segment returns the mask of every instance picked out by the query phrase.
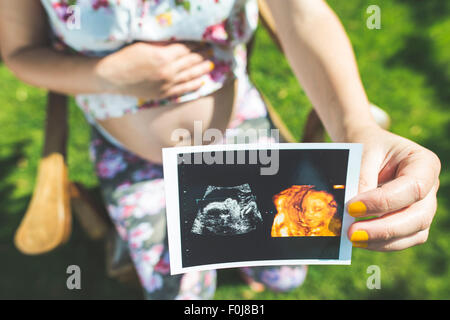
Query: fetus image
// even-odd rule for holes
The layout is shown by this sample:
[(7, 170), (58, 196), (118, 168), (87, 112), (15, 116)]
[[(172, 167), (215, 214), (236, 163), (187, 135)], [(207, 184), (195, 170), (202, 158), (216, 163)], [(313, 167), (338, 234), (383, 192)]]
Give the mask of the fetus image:
[(273, 197), (273, 201), (277, 211), (272, 227), (271, 236), (276, 237), (309, 236), (340, 236), (341, 220), (337, 215), (337, 204), (332, 194), (322, 191), (314, 189), (314, 186), (306, 185), (295, 185), (280, 192)]
[(243, 184), (238, 186), (226, 187), (213, 186), (209, 185), (206, 190), (202, 199), (197, 199), (198, 211), (191, 230), (192, 233), (200, 235), (211, 235), (228, 236), (244, 234), (248, 233), (256, 229), (263, 220), (256, 202), (256, 196), (253, 194), (249, 184)]

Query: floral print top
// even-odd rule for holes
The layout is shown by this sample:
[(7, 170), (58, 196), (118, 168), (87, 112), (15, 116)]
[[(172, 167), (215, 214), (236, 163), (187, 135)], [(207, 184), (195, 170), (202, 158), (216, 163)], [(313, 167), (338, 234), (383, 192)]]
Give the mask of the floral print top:
[(142, 101), (138, 97), (107, 94), (83, 94), (76, 96), (77, 104), (82, 108), (90, 122), (95, 123), (94, 119), (103, 119), (136, 112), (141, 108), (147, 108), (166, 104), (170, 102), (185, 102), (207, 95), (221, 88), (227, 78), (246, 76), (246, 54), (245, 45), (256, 28), (258, 20), (257, 0), (40, 0), (46, 11), (55, 37), (59, 46), (81, 54), (92, 56), (104, 56), (120, 49), (128, 44), (138, 41), (196, 41), (211, 44), (213, 51), (213, 60), (215, 67), (209, 74), (204, 76), (204, 84), (199, 90), (176, 97), (162, 100)]

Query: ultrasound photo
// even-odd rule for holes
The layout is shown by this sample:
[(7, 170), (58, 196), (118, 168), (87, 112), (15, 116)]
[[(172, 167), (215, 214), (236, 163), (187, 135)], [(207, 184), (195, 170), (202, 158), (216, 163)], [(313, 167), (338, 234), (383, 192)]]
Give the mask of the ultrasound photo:
[[(352, 244), (345, 234), (353, 219), (345, 210), (345, 203), (357, 193), (362, 148), (361, 144), (336, 144), (332, 143), (304, 144), (276, 144), (277, 152), (267, 149), (263, 151), (272, 155), (272, 166), (278, 168), (274, 174), (261, 174), (263, 165), (267, 166), (268, 162), (249, 161), (236, 163), (206, 163), (178, 160), (193, 158), (200, 159), (204, 156), (211, 159), (224, 149), (219, 145), (168, 148), (163, 149), (163, 160), (166, 195), (166, 205), (171, 275), (199, 270), (253, 266), (313, 264), (350, 264)], [(240, 159), (250, 159), (255, 150), (261, 150), (260, 145), (226, 145), (227, 154), (242, 152)]]
[(192, 227), (192, 233), (201, 235), (208, 234), (223, 235), (221, 236), (244, 234), (255, 230), (258, 223), (262, 223), (262, 216), (258, 209), (255, 195), (252, 194), (249, 184), (245, 184), (237, 186), (231, 187), (208, 186), (203, 197), (197, 200), (198, 208), (197, 216)]

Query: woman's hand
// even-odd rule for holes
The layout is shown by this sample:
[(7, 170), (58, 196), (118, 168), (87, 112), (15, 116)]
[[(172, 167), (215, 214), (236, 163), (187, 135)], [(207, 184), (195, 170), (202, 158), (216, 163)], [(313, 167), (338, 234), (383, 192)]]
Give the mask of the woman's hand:
[(439, 184), (440, 162), (437, 156), (432, 152), (409, 140), (388, 132), (374, 125), (362, 129), (353, 133), (348, 142), (358, 142), (364, 144), (364, 148), (360, 178), (359, 194), (350, 201), (348, 207), (349, 214), (355, 217), (362, 217), (377, 216), (376, 218), (356, 222), (351, 225), (348, 231), (348, 235), (355, 247), (363, 247), (371, 250), (384, 251), (400, 250), (416, 245), (424, 243), (427, 239), (429, 231), (437, 206), (436, 195)]
[(204, 46), (179, 43), (149, 43), (139, 42), (126, 47), (100, 60), (96, 67), (96, 74), (105, 92), (116, 93), (131, 95), (146, 99), (160, 99), (184, 94), (198, 89), (203, 85), (202, 77), (214, 68), (213, 62), (208, 59), (211, 50)]

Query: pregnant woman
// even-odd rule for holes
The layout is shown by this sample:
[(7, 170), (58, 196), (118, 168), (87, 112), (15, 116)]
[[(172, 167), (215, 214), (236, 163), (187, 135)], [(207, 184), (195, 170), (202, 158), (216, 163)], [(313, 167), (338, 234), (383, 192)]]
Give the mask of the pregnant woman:
[[(165, 202), (161, 161), (161, 148), (178, 144), (171, 138), (174, 130), (182, 128), (194, 133), (194, 121), (201, 121), (203, 130), (210, 128), (221, 130), (243, 126), (259, 128), (270, 128), (265, 105), (247, 77), (245, 46), (257, 26), (257, 0), (0, 0), (0, 34), (2, 55), (7, 66), (22, 80), (36, 86), (75, 96), (77, 103), (93, 126), (91, 152), (108, 210), (120, 235), (127, 241), (147, 298), (156, 299), (212, 298), (215, 287), (215, 271), (190, 273), (180, 276), (170, 276), (165, 225)], [(350, 227), (348, 235), (356, 246), (374, 250), (400, 250), (426, 241), (430, 224), (435, 212), (440, 162), (432, 152), (410, 141), (385, 131), (377, 126), (370, 113), (369, 103), (361, 83), (349, 41), (338, 19), (323, 0), (267, 0), (269, 7), (274, 17), (281, 41), (296, 77), (304, 88), (333, 140), (365, 143), (359, 195), (351, 201), (348, 210), (354, 216), (378, 215), (379, 218), (357, 222)], [(249, 268), (241, 270), (246, 280), (255, 288), (266, 286), (275, 290), (288, 290), (302, 284), (307, 267), (293, 267)]]

